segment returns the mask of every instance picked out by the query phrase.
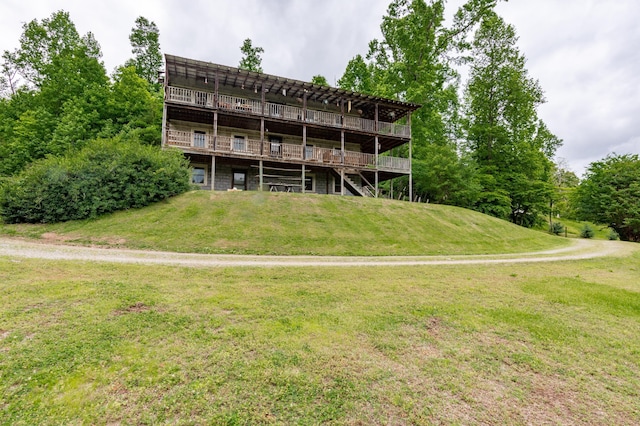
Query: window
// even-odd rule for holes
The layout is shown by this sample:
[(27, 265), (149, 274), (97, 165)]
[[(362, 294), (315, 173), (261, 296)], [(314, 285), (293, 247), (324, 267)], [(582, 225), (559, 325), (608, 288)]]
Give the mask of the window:
[(244, 136), (240, 136), (236, 135), (233, 139), (233, 150), (236, 151), (242, 152), (246, 151), (246, 141)]
[(206, 132), (197, 130), (194, 131), (193, 139), (193, 143), (194, 147), (200, 148), (204, 148), (205, 146)]
[(235, 170), (234, 169), (232, 173), (233, 177), (232, 184), (232, 189), (235, 189), (246, 190), (246, 171)]
[(282, 142), (282, 138), (273, 136), (269, 136), (270, 146), (270, 155), (274, 157), (280, 157), (282, 153), (281, 146)]
[(204, 185), (206, 180), (206, 171), (204, 167), (199, 167), (197, 166), (192, 168), (192, 183), (200, 185)]
[(306, 174), (305, 177), (305, 192), (315, 192), (315, 184), (314, 180), (315, 180), (313, 175)]

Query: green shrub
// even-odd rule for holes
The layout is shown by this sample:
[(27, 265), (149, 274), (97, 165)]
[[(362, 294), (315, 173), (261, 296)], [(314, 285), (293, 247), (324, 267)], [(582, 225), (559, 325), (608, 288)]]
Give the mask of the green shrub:
[(7, 180), (0, 189), (0, 214), (6, 223), (47, 223), (96, 217), (102, 214), (118, 210), (141, 207), (186, 191), (189, 187), (189, 170), (183, 155), (177, 151), (162, 151), (157, 148), (130, 141), (125, 143), (117, 139), (92, 141), (79, 152), (62, 157), (51, 157), (37, 161), (17, 176)]
[(608, 236), (608, 240), (614, 241), (619, 239), (619, 235), (617, 231), (616, 233), (616, 230), (610, 228)]
[(595, 233), (592, 227), (588, 224), (584, 224), (581, 229), (580, 236), (583, 238), (593, 238), (595, 234)]
[(551, 232), (556, 235), (559, 235), (564, 232), (565, 227), (559, 222), (552, 222), (551, 228)]

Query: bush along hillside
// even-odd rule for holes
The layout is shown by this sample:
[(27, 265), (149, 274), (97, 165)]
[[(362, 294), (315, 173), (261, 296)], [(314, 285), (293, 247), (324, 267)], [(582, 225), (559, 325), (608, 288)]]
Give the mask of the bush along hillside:
[(97, 217), (102, 214), (119, 210), (141, 207), (186, 191), (190, 187), (188, 166), (182, 154), (176, 151), (162, 151), (154, 147), (129, 140), (124, 142), (117, 138), (89, 142), (82, 150), (59, 157), (51, 157), (37, 161), (20, 173), (5, 180), (0, 189), (0, 214), (6, 223), (48, 223)]

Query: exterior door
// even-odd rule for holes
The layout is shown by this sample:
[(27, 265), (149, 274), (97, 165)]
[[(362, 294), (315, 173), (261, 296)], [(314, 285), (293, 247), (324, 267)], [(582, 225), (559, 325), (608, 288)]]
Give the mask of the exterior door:
[(240, 136), (236, 135), (233, 139), (233, 150), (239, 152), (245, 152), (246, 150), (246, 141), (244, 136)]
[(314, 159), (313, 156), (313, 151), (314, 153), (313, 146), (314, 145), (307, 144), (305, 148), (305, 159), (310, 160)]
[(193, 138), (193, 146), (197, 148), (204, 148), (205, 146), (206, 132), (202, 131), (195, 130), (194, 133)]
[(232, 173), (232, 189), (245, 190), (247, 189), (246, 182), (246, 171), (242, 170), (233, 170)]

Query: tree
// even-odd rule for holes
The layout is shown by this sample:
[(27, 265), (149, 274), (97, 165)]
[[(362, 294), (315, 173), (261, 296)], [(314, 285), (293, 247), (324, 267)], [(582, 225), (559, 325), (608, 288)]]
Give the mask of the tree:
[(12, 53), (5, 52), (3, 58), (11, 63), (25, 80), (36, 87), (40, 87), (43, 83), (59, 66), (57, 59), (81, 54), (96, 60), (100, 59), (101, 53), (100, 48), (90, 32), (81, 38), (70, 18), (68, 12), (59, 11), (52, 14), (51, 18), (45, 18), (40, 22), (33, 20), (23, 25), (23, 32), (20, 38), (20, 48)]
[(374, 95), (378, 94), (378, 90), (375, 89), (373, 85), (373, 68), (376, 66), (372, 63), (367, 64), (362, 56), (359, 54), (349, 61), (342, 77), (338, 81), (338, 86), (343, 89), (365, 94)]
[(514, 28), (493, 13), (484, 16), (472, 42), (472, 59), (470, 63), (470, 76), (465, 92), (465, 116), (463, 122), (467, 150), (477, 163), (483, 186), (476, 209), (500, 217), (509, 218), (512, 222), (531, 227), (547, 209), (552, 195), (551, 175), (552, 163), (550, 159), (561, 142), (537, 116), (537, 107), (544, 102), (543, 92), (537, 81), (529, 77), (525, 65), (525, 59), (516, 47), (517, 39)]
[(260, 55), (265, 52), (262, 47), (253, 47), (251, 39), (247, 38), (244, 41), (241, 47), (241, 51), (243, 55), (239, 65), (240, 69), (262, 73), (263, 71), (261, 65), (262, 59)]
[(34, 20), (24, 25), (19, 48), (12, 52), (4, 52), (2, 68), (22, 77), (26, 84), (14, 86), (9, 97), (0, 100), (0, 175), (13, 175), (35, 160), (51, 155), (63, 155), (70, 151), (79, 150), (91, 140), (99, 136), (104, 137), (121, 136), (123, 140), (139, 140), (149, 144), (159, 144), (161, 130), (162, 94), (136, 74), (137, 68), (119, 69), (114, 75), (114, 84), (110, 82), (100, 58), (100, 45), (90, 32), (81, 37), (77, 32), (67, 13), (60, 11), (41, 21)]
[(608, 225), (618, 233), (621, 240), (640, 242), (640, 156), (631, 154), (621, 155), (612, 154), (601, 160), (590, 164), (588, 168), (584, 179), (578, 187), (576, 194), (576, 205), (578, 218)]
[(415, 195), (425, 200), (436, 203), (454, 205), (471, 208), (477, 199), (480, 187), (477, 181), (475, 164), (469, 156), (460, 156), (453, 150), (451, 145), (442, 145), (430, 144), (425, 147), (424, 155), (419, 159), (413, 160), (413, 177), (415, 182), (414, 187)]
[(83, 36), (79, 35), (67, 12), (59, 11), (40, 21), (34, 20), (23, 25), (23, 32), (20, 38), (20, 47), (13, 52), (4, 52), (3, 57), (6, 67), (12, 67), (27, 83), (29, 89), (39, 89), (39, 103), (54, 115), (58, 115), (67, 99), (76, 96), (95, 86), (107, 87), (108, 79), (103, 65), (100, 61), (101, 49), (91, 32)]
[(150, 84), (157, 84), (158, 78), (158, 71), (162, 66), (162, 57), (160, 49), (159, 36), (159, 30), (154, 22), (150, 21), (140, 15), (135, 21), (135, 25), (132, 29), (129, 38), (132, 48), (132, 52), (135, 57), (127, 62), (125, 66), (134, 66), (138, 75), (144, 79)]
[(577, 187), (580, 181), (574, 172), (570, 170), (568, 165), (564, 159), (559, 158), (553, 166), (552, 177), (551, 177), (554, 190), (550, 202), (549, 221), (551, 227), (553, 222), (553, 216), (557, 217), (576, 218), (575, 210), (571, 201)]
[(329, 86), (329, 84), (324, 76), (320, 75), (316, 75), (312, 77), (311, 82), (313, 84), (324, 86)]
[(162, 112), (163, 99), (160, 91), (149, 90), (149, 83), (138, 75), (133, 67), (124, 67), (116, 70), (110, 96), (108, 102), (109, 115), (111, 119), (109, 133), (103, 132), (105, 136), (121, 134), (126, 138), (133, 137), (145, 143), (159, 145), (161, 140)]
[[(338, 81), (339, 86), (345, 89), (416, 103), (423, 106), (411, 116), (415, 187), (426, 198), (457, 203), (456, 197), (442, 195), (441, 188), (459, 188), (460, 176), (453, 173), (443, 173), (471, 164), (458, 156), (457, 141), (459, 137), (459, 103), (458, 94), (459, 76), (455, 68), (454, 51), (462, 45), (458, 40), (463, 39), (469, 30), (487, 13), (495, 6), (495, 0), (469, 0), (458, 13), (451, 28), (445, 26), (445, 0), (393, 0), (389, 6), (381, 24), (382, 40), (371, 40), (366, 60), (359, 54), (349, 62), (343, 75)], [(431, 167), (434, 153), (447, 163), (439, 173), (426, 172), (426, 167)], [(469, 186), (474, 187), (476, 182), (470, 182)], [(474, 173), (467, 173), (468, 178)]]

